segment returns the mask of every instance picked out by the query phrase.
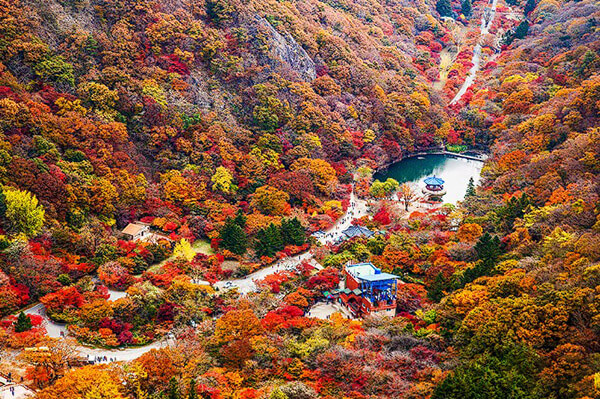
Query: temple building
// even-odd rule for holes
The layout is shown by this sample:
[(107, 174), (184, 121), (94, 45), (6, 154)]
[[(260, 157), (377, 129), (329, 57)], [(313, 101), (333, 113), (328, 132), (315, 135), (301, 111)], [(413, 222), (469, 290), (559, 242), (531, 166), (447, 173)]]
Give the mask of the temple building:
[(356, 237), (362, 237), (369, 238), (375, 234), (375, 233), (365, 227), (356, 225), (352, 225), (343, 231), (342, 232), (345, 238), (343, 239), (350, 239)]
[(354, 317), (364, 317), (370, 314), (377, 314), (389, 316), (396, 316), (396, 306), (397, 286), (399, 277), (392, 274), (383, 272), (369, 262), (364, 263), (352, 264), (348, 263), (345, 267), (343, 272), (344, 276), (344, 287), (338, 290), (332, 291), (333, 295), (337, 296), (340, 303), (347, 307)]
[(149, 225), (138, 222), (130, 223), (122, 230), (122, 235), (129, 240), (134, 241), (143, 240), (151, 235), (150, 229)]
[(423, 194), (428, 195), (429, 199), (434, 198), (439, 198), (446, 194), (446, 190), (444, 189), (444, 185), (445, 181), (438, 177), (434, 176), (430, 176), (423, 180), (426, 186), (422, 189)]

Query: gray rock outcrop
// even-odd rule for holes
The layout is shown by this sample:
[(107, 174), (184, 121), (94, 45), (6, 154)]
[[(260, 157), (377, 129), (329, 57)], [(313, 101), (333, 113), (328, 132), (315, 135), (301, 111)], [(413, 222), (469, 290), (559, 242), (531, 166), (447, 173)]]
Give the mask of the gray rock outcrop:
[(270, 37), (271, 43), (271, 52), (275, 59), (279, 59), (283, 64), (287, 64), (288, 67), (300, 75), (301, 78), (306, 81), (313, 81), (316, 77), (315, 63), (308, 54), (295, 40), (289, 33), (280, 34), (265, 18), (257, 17), (258, 21), (267, 31)]

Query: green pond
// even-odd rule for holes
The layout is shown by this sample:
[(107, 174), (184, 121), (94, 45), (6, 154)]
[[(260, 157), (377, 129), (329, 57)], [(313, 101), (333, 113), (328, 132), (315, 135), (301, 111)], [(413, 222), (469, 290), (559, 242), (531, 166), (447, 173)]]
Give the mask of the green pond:
[(450, 203), (454, 204), (458, 201), (463, 200), (467, 189), (469, 178), (472, 176), (476, 184), (479, 180), (483, 162), (461, 158), (449, 155), (426, 155), (423, 156), (407, 158), (391, 165), (388, 169), (376, 173), (374, 178), (383, 181), (390, 177), (396, 180), (400, 183), (408, 183), (417, 187), (419, 192), (425, 185), (423, 181), (427, 176), (436, 176), (442, 178), (445, 182), (444, 187), (447, 193), (442, 197), (443, 203)]

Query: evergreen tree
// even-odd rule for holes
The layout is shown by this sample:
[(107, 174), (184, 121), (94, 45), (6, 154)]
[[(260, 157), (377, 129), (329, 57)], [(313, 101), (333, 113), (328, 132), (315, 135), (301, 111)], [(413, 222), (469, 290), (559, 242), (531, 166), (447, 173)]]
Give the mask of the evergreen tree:
[(502, 253), (501, 242), (497, 236), (493, 236), (486, 232), (478, 241), (475, 246), (475, 250), (477, 253), (479, 260), (474, 266), (465, 270), (461, 278), (454, 284), (456, 289), (460, 288), (480, 277), (484, 276), (491, 275), (495, 266), (497, 263), (499, 258)]
[(496, 211), (498, 221), (497, 228), (504, 232), (508, 232), (512, 230), (515, 220), (522, 217), (531, 203), (527, 195), (523, 193), (520, 198), (513, 197), (502, 207)]
[(473, 360), (461, 364), (442, 381), (436, 388), (432, 397), (434, 399), (472, 399), (495, 398), (532, 399), (547, 397), (538, 394), (538, 382), (535, 377), (539, 371), (535, 362), (537, 355), (530, 349), (523, 345), (518, 345), (510, 343), (496, 354), (486, 353)]
[(471, 17), (472, 13), (472, 5), (471, 0), (464, 0), (461, 5), (461, 11), (464, 16), (468, 18)]
[(207, 14), (215, 23), (219, 24), (222, 22), (227, 22), (232, 19), (232, 15), (235, 10), (228, 0), (206, 0), (206, 8)]
[(15, 332), (23, 332), (28, 331), (32, 328), (32, 324), (30, 318), (23, 313), (25, 312), (21, 312), (18, 317), (14, 327)]
[(475, 196), (476, 194), (474, 181), (473, 177), (470, 177), (467, 188), (466, 192), (465, 197)]
[(179, 393), (179, 389), (178, 384), (175, 378), (176, 377), (172, 377), (169, 382), (169, 388), (168, 399), (180, 399), (181, 397)]
[(296, 218), (291, 219), (286, 219), (282, 220), (281, 225), (281, 234), (284, 245), (295, 245), (299, 246), (305, 244), (305, 231), (299, 220)]
[(475, 250), (477, 253), (479, 258), (486, 267), (491, 270), (491, 269), (496, 263), (502, 252), (500, 239), (496, 236), (492, 237), (487, 231), (478, 241), (475, 246)]
[(240, 208), (237, 212), (236, 216), (233, 221), (236, 224), (242, 228), (245, 228), (246, 226), (247, 219), (242, 210)]
[(4, 193), (1, 189), (0, 192), (0, 217), (4, 217), (6, 213), (7, 208), (6, 203), (6, 198)]
[(255, 244), (255, 249), (258, 256), (260, 257), (264, 256), (273, 257), (275, 256), (276, 252), (281, 251), (284, 247), (283, 241), (281, 235), (281, 231), (275, 224), (271, 223), (268, 227), (261, 230), (257, 233), (257, 240)]
[(525, 15), (527, 15), (535, 9), (536, 5), (536, 1), (534, 0), (527, 0), (524, 10)]
[(526, 36), (529, 30), (529, 24), (528, 22), (525, 18), (519, 25), (516, 29), (514, 35), (515, 38), (522, 39)]
[(438, 0), (436, 4), (436, 9), (439, 14), (443, 17), (453, 17), (454, 13), (451, 6), (450, 0)]
[[(581, 78), (590, 76), (595, 69), (597, 68), (599, 63), (597, 54), (593, 50), (588, 50), (585, 54), (579, 66), (575, 71), (575, 75)], [(0, 216), (2, 215), (2, 211), (0, 208)]]
[(196, 389), (196, 383), (194, 379), (193, 378), (190, 382), (188, 393), (188, 399), (198, 399), (198, 395)]
[(429, 287), (428, 292), (428, 297), (435, 302), (439, 302), (443, 298), (444, 294), (444, 290), (446, 287), (446, 281), (442, 273), (438, 273), (433, 282)]
[(247, 250), (247, 236), (245, 230), (235, 222), (241, 220), (237, 217), (234, 219), (228, 218), (220, 233), (220, 238), (222, 239), (221, 246), (237, 255), (243, 255)]

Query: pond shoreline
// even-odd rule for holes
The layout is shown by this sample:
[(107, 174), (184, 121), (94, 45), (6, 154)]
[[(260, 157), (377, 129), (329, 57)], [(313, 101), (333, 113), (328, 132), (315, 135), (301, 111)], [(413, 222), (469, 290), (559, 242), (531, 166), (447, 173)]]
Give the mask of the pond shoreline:
[(424, 180), (429, 176), (437, 176), (444, 180), (444, 202), (453, 203), (463, 200), (468, 187), (468, 183), (471, 177), (476, 184), (481, 176), (481, 170), (484, 166), (485, 156), (477, 156), (478, 152), (469, 152), (460, 154), (440, 149), (425, 151), (420, 151), (412, 153), (400, 160), (377, 170), (372, 178), (381, 181), (391, 178), (402, 184), (406, 183), (422, 190)]
[(387, 171), (389, 167), (404, 160), (421, 156), (436, 155), (442, 155), (451, 157), (460, 158), (482, 162), (485, 162), (488, 158), (488, 154), (477, 150), (468, 150), (464, 152), (474, 153), (479, 155), (467, 155), (469, 154), (451, 152), (441, 148), (436, 149), (426, 149), (421, 151), (408, 153), (408, 154), (392, 161), (384, 164), (380, 166), (374, 171), (374, 175), (380, 173)]

